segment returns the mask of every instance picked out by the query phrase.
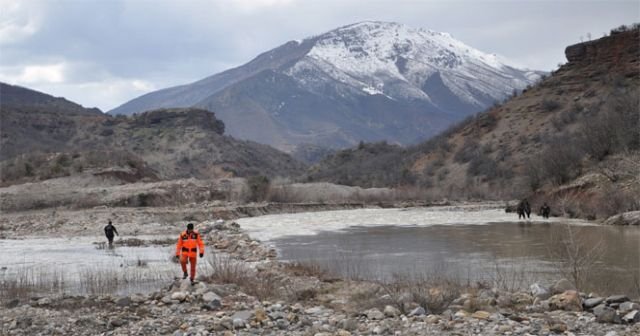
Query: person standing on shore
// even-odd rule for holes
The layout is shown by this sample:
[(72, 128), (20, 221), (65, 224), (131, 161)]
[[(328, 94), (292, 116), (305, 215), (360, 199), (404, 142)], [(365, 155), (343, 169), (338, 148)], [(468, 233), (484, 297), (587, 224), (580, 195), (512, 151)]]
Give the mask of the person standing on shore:
[(175, 258), (179, 259), (183, 273), (183, 279), (185, 279), (189, 276), (186, 265), (188, 261), (190, 265), (190, 279), (192, 284), (195, 284), (196, 262), (199, 251), (199, 257), (202, 258), (204, 254), (204, 244), (199, 233), (194, 230), (194, 225), (190, 222), (187, 226), (187, 230), (182, 232), (179, 237), (176, 247)]
[(104, 228), (105, 236), (107, 237), (109, 246), (111, 247), (113, 242), (114, 234), (119, 236), (119, 235), (116, 228), (112, 224), (111, 220), (109, 220), (107, 225)]

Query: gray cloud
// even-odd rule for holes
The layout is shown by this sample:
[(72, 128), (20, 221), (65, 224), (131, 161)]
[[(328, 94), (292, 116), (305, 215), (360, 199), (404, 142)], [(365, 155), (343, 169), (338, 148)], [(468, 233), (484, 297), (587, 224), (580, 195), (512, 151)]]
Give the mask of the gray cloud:
[(316, 35), (343, 25), (365, 20), (393, 21), (450, 33), (462, 41), (481, 50), (502, 55), (516, 63), (533, 69), (550, 70), (564, 60), (564, 48), (590, 33), (595, 39), (615, 26), (640, 21), (640, 5), (636, 0), (622, 1), (467, 1), (330, 0), (320, 1), (289, 0), (113, 1), (34, 0), (30, 1), (0, 0), (0, 80), (63, 96), (87, 106), (96, 106), (107, 110), (148, 91), (174, 85), (187, 83), (244, 63), (260, 53), (290, 40)]

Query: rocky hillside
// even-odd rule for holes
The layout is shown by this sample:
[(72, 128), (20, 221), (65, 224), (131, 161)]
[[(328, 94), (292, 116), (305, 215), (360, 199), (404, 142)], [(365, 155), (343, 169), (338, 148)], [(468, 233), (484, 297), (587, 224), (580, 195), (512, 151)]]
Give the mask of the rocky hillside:
[[(305, 180), (339, 181), (362, 186), (416, 183), (444, 196), (507, 199), (511, 197), (523, 197), (535, 191), (534, 201), (552, 200), (558, 213), (588, 217), (603, 217), (613, 213), (640, 207), (637, 201), (640, 190), (638, 168), (640, 164), (639, 145), (640, 50), (638, 26), (632, 28), (616, 29), (610, 35), (600, 39), (567, 47), (566, 54), (568, 62), (539, 83), (500, 105), (467, 119), (430, 141), (404, 149), (391, 148), (378, 155), (370, 155), (372, 145), (343, 151), (312, 168)], [(399, 168), (389, 170), (391, 162)]]
[(152, 111), (130, 117), (105, 115), (95, 110), (89, 110), (60, 98), (56, 98), (26, 89), (3, 85), (1, 94), (3, 103), (1, 107), (1, 134), (0, 167), (2, 171), (2, 184), (8, 184), (64, 176), (89, 171), (99, 174), (109, 174), (130, 182), (146, 178), (151, 180), (189, 177), (208, 178), (258, 175), (277, 176), (287, 176), (301, 172), (303, 166), (288, 155), (267, 146), (247, 141), (237, 140), (224, 134), (225, 126), (213, 113), (199, 109), (168, 109)]
[(393, 143), (410, 144), (423, 140), (441, 131), (452, 123), (489, 106), (539, 79), (541, 73), (514, 67), (499, 57), (481, 52), (455, 39), (448, 34), (422, 29), (414, 29), (400, 24), (383, 22), (363, 22), (343, 27), (302, 41), (292, 41), (260, 55), (247, 64), (190, 84), (149, 93), (112, 110), (111, 114), (129, 114), (162, 107), (203, 107), (214, 112), (227, 126), (230, 135), (268, 144), (287, 151), (294, 151), (297, 146), (306, 144), (332, 148), (342, 148), (354, 145), (361, 141), (388, 141)]

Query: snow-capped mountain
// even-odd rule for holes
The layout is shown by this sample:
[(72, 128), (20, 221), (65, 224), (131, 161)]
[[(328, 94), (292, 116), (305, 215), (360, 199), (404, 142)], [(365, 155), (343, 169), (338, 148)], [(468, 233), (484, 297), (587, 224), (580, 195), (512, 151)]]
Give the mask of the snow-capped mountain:
[(293, 150), (297, 145), (306, 143), (330, 147), (346, 147), (358, 142), (383, 140), (406, 144), (426, 139), (467, 115), (480, 111), (537, 80), (542, 72), (516, 68), (498, 56), (484, 53), (453, 38), (449, 34), (411, 28), (401, 24), (382, 22), (362, 22), (333, 30), (324, 34), (299, 41), (292, 41), (260, 55), (247, 64), (209, 77), (194, 83), (153, 92), (135, 99), (111, 111), (112, 114), (130, 114), (155, 108), (196, 106), (208, 108), (226, 123), (229, 135), (265, 143), (286, 150)]

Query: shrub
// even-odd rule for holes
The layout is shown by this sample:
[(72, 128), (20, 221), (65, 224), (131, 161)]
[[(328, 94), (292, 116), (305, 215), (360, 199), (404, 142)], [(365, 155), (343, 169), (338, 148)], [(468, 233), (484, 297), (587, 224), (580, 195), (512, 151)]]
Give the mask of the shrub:
[(270, 180), (265, 176), (259, 175), (257, 176), (252, 176), (247, 179), (247, 186), (249, 190), (248, 200), (253, 202), (264, 201), (267, 197), (269, 191), (270, 185)]
[(544, 98), (541, 104), (542, 109), (547, 112), (551, 112), (561, 107), (561, 104), (558, 102), (554, 100)]

